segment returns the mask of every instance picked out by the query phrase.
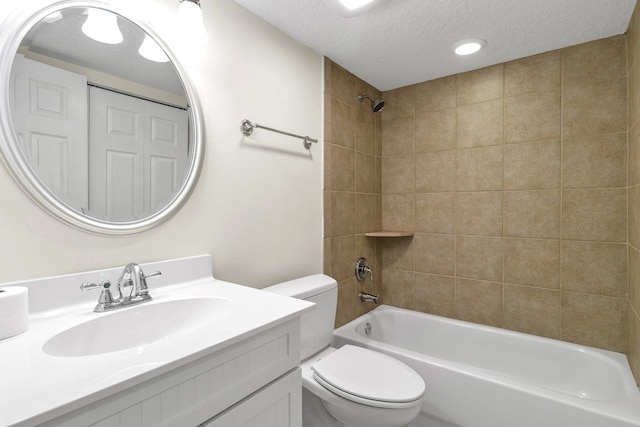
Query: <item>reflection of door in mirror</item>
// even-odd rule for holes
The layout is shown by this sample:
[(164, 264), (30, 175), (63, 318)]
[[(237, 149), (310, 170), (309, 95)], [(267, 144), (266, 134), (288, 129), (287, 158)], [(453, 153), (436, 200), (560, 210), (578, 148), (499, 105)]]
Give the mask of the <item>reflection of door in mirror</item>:
[(30, 60), (18, 54), (14, 63), (11, 86), (15, 92), (13, 99), (13, 121), (15, 132), (26, 160), (45, 186), (69, 206), (79, 211), (88, 207), (88, 189), (87, 178), (88, 174), (87, 121), (87, 80), (85, 76)]
[(89, 163), (90, 167), (90, 213), (92, 217), (113, 221), (128, 221), (149, 216), (167, 204), (176, 193), (183, 180), (188, 156), (188, 146), (183, 142), (188, 140), (188, 114), (186, 110), (165, 105), (116, 92), (95, 87), (90, 87), (89, 95), (90, 147)]

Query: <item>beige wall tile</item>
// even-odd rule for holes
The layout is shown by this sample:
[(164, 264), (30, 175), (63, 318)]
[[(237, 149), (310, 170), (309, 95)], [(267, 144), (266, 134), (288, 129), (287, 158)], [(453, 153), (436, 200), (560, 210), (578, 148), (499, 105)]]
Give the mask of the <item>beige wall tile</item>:
[(550, 52), (541, 54), (509, 62), (505, 64), (505, 96), (508, 97), (526, 93), (553, 90), (561, 88), (562, 67), (561, 62), (561, 51), (557, 50)]
[(628, 242), (636, 248), (640, 248), (640, 186), (634, 186), (628, 189), (629, 216), (628, 219)]
[(456, 85), (457, 105), (465, 105), (503, 98), (504, 77), (504, 68), (503, 64), (497, 65), (456, 75)]
[(372, 155), (375, 155), (375, 119), (374, 114), (369, 107), (365, 110), (361, 104), (361, 108), (357, 111), (356, 118), (356, 150)]
[(375, 160), (375, 193), (377, 194), (381, 194), (382, 190), (381, 191), (382, 185), (382, 158), (380, 157), (376, 157)]
[(434, 111), (429, 111), (416, 115), (416, 152), (430, 152), (454, 149), (456, 148), (456, 108)]
[(353, 235), (349, 236), (337, 237), (331, 238), (331, 244), (332, 276), (337, 281), (345, 280), (353, 277), (354, 273), (355, 239)]
[(628, 185), (631, 186), (640, 184), (640, 122), (636, 122), (630, 129), (628, 133)]
[(516, 239), (509, 238), (504, 240), (504, 279), (506, 283), (556, 289), (560, 288), (560, 240)]
[(640, 9), (636, 7), (631, 17), (627, 32), (627, 47), (628, 67), (635, 63), (640, 56)]
[(627, 103), (626, 99), (627, 85), (627, 78), (594, 82), (574, 80), (565, 82), (563, 92), (563, 136), (568, 137), (623, 132), (627, 131)]
[(376, 239), (367, 237), (363, 234), (358, 234), (355, 238), (355, 255), (353, 260), (354, 266), (358, 258), (363, 257), (367, 259), (369, 264), (369, 267), (377, 272), (381, 271), (381, 263), (378, 258), (377, 251), (377, 247)]
[(561, 291), (520, 286), (504, 285), (504, 327), (516, 331), (559, 339), (561, 336)]
[(629, 114), (628, 116), (629, 124), (632, 125), (636, 123), (640, 117), (640, 61), (637, 60), (630, 69), (629, 72), (629, 97), (628, 102)]
[(502, 144), (504, 140), (504, 117), (503, 99), (490, 101), (477, 104), (467, 105), (457, 107), (457, 115), (456, 138), (458, 148), (485, 146)]
[(464, 193), (460, 192), (456, 193), (455, 224), (457, 234), (493, 236), (501, 236), (503, 231), (503, 193), (499, 191), (493, 191), (489, 192), (476, 192)]
[(505, 192), (505, 205), (504, 228), (505, 236), (518, 237), (549, 238), (560, 238), (560, 201), (561, 199), (559, 190), (543, 190), (541, 191), (511, 191)]
[(560, 188), (561, 143), (557, 140), (552, 141), (544, 141), (510, 144), (504, 146), (504, 187), (508, 190), (529, 190), (556, 189)]
[(324, 121), (323, 125), (324, 135), (324, 140), (325, 144), (332, 141), (332, 107), (331, 109), (332, 101), (331, 97), (326, 91), (323, 98), (324, 104)]
[(382, 121), (380, 115), (376, 115), (375, 124), (376, 157), (377, 156), (382, 156)]
[(333, 276), (332, 265), (331, 238), (323, 238), (323, 273), (330, 276)]
[(415, 86), (408, 86), (384, 92), (382, 96), (385, 103), (385, 108), (381, 113), (381, 117), (384, 122), (395, 120), (408, 117), (413, 117), (415, 114), (415, 108), (416, 90)]
[(329, 60), (325, 59), (325, 86), (327, 93), (331, 96), (340, 100), (348, 105), (357, 108), (357, 98), (355, 98), (355, 77), (343, 68)]
[(382, 258), (381, 265), (383, 269), (401, 270), (414, 271), (414, 247), (412, 238), (389, 238), (387, 239), (378, 239), (379, 242), (382, 249), (381, 258)]
[(355, 180), (356, 182), (355, 191), (365, 193), (375, 193), (376, 191), (375, 187), (376, 179), (376, 158), (371, 155), (359, 152), (355, 152), (355, 157), (356, 161), (355, 168)]
[(628, 248), (628, 279), (629, 299), (630, 305), (634, 308), (636, 312), (640, 311), (640, 251), (636, 248), (629, 245)]
[(503, 286), (499, 283), (487, 282), (457, 278), (456, 283), (455, 306), (455, 317), (462, 320), (498, 327), (502, 327), (503, 307)]
[(596, 346), (614, 351), (624, 352), (626, 348), (627, 332), (627, 316), (628, 304), (625, 299), (596, 295), (571, 292), (562, 292), (562, 339), (567, 341), (585, 345)]
[(462, 149), (456, 151), (456, 187), (457, 191), (502, 190), (504, 177), (503, 150), (503, 145)]
[(414, 231), (415, 227), (415, 194), (384, 194), (382, 197), (382, 227), (384, 230), (403, 231)]
[(382, 158), (382, 193), (415, 193), (416, 172), (415, 156), (400, 156), (398, 157)]
[(382, 290), (384, 303), (398, 307), (410, 309), (414, 309), (414, 293), (415, 275), (413, 271), (405, 271), (389, 269), (383, 269), (382, 274)]
[(626, 242), (627, 218), (626, 189), (591, 189), (581, 190), (563, 190), (562, 220), (563, 238), (567, 239), (605, 241), (612, 242)]
[(563, 140), (562, 171), (563, 188), (613, 187), (625, 187), (627, 182), (627, 148), (626, 133), (620, 133)]
[(639, 378), (640, 380), (640, 318), (635, 310), (630, 309), (628, 316), (628, 331), (627, 354), (629, 363), (637, 383), (640, 383)]
[(347, 323), (356, 317), (356, 305), (358, 304), (357, 295), (357, 288), (356, 290), (357, 283), (355, 278), (348, 279), (338, 282), (338, 308), (336, 312), (335, 327), (339, 327)]
[(393, 120), (384, 121), (382, 127), (382, 138), (385, 142), (382, 147), (382, 157), (400, 156), (413, 154), (415, 150), (415, 116)]
[(331, 230), (332, 222), (332, 191), (324, 190), (323, 193), (323, 233), (323, 237), (332, 237), (332, 228)]
[(448, 151), (441, 151), (433, 153), (418, 153), (415, 157), (416, 164), (415, 175), (415, 180), (416, 184), (415, 189), (418, 192), (430, 192), (455, 191), (456, 187), (456, 150), (450, 150)]
[(456, 105), (456, 76), (451, 76), (421, 83), (415, 85), (416, 95), (416, 100), (415, 109), (416, 115), (420, 115), (427, 111), (431, 111), (454, 108)]
[(355, 230), (355, 193), (347, 192), (338, 192), (334, 191), (332, 194), (332, 199), (331, 204), (332, 208), (331, 217), (331, 228), (333, 237), (339, 236), (350, 235), (354, 234)]
[(356, 119), (356, 110), (336, 98), (331, 98), (331, 138), (333, 143), (347, 148), (354, 149), (355, 147)]
[(455, 281), (453, 277), (440, 276), (420, 273), (415, 274), (414, 296), (416, 309), (422, 312), (448, 317), (454, 317)]
[(503, 239), (495, 237), (457, 236), (456, 241), (456, 247), (455, 268), (456, 276), (466, 278), (499, 282), (503, 282)]
[(413, 239), (413, 243), (415, 262), (415, 270), (419, 272), (443, 275), (452, 276), (455, 274), (456, 257), (456, 251), (455, 236), (452, 235), (416, 233)]
[(355, 196), (355, 233), (364, 233), (373, 231), (377, 231), (375, 218), (376, 214), (376, 196), (373, 194), (365, 194), (357, 193)]
[(565, 48), (562, 52), (563, 60), (563, 77), (565, 81), (570, 80), (584, 80), (595, 81), (610, 80), (627, 76), (626, 43), (624, 35), (620, 35)]
[(561, 93), (560, 90), (528, 93), (504, 99), (505, 142), (515, 142), (532, 141), (559, 138), (560, 134), (561, 114)]
[(586, 293), (597, 294), (626, 298), (628, 294), (627, 273), (627, 244), (616, 244), (563, 240), (562, 245), (562, 289)]
[(355, 191), (355, 151), (335, 145), (330, 146), (329, 158), (331, 171), (331, 175), (330, 182), (332, 190), (343, 191)]
[(450, 234), (455, 232), (455, 227), (456, 197), (455, 193), (418, 193), (416, 196), (416, 231), (428, 233), (437, 233)]

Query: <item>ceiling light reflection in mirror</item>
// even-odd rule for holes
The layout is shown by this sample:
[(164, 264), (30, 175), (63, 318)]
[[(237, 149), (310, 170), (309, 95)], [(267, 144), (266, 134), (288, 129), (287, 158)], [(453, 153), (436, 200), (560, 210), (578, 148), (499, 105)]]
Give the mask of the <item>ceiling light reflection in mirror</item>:
[(108, 44), (118, 44), (123, 42), (123, 36), (118, 26), (116, 15), (105, 10), (93, 8), (89, 8), (87, 11), (87, 18), (82, 27), (83, 33), (89, 37), (97, 41)]

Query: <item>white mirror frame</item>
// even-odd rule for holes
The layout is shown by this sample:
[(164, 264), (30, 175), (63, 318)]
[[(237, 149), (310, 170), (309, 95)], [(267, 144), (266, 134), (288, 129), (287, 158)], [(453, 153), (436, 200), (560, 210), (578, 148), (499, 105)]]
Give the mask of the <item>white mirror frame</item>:
[[(192, 192), (201, 170), (204, 154), (204, 132), (201, 108), (195, 89), (181, 65), (171, 50), (152, 28), (144, 22), (132, 18), (108, 4), (97, 0), (63, 0), (51, 4), (45, 7), (34, 10), (32, 2), (28, 2), (6, 18), (0, 25), (3, 35), (0, 39), (0, 157), (14, 179), (33, 201), (57, 219), (78, 229), (98, 234), (111, 235), (126, 235), (148, 230), (166, 221), (180, 209)], [(69, 207), (52, 194), (48, 190), (33, 172), (19, 149), (11, 117), (10, 89), (10, 78), (13, 61), (21, 42), (33, 25), (52, 13), (68, 7), (90, 7), (104, 9), (122, 16), (137, 25), (154, 39), (165, 51), (181, 79), (191, 108), (191, 121), (194, 144), (193, 153), (189, 160), (187, 176), (173, 200), (160, 210), (146, 218), (129, 222), (109, 222), (87, 216)]]

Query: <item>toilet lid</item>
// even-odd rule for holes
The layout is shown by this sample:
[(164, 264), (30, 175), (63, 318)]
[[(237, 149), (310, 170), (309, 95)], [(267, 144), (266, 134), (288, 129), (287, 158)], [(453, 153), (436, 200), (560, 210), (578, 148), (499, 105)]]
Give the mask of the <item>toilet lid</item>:
[[(425, 391), (425, 384), (421, 377), (407, 365), (387, 355), (363, 348), (350, 345), (346, 345), (312, 365), (314, 376), (321, 384), (344, 397), (357, 401), (363, 399), (380, 402), (401, 403), (413, 402), (422, 397)], [(355, 400), (349, 396), (356, 396)]]

